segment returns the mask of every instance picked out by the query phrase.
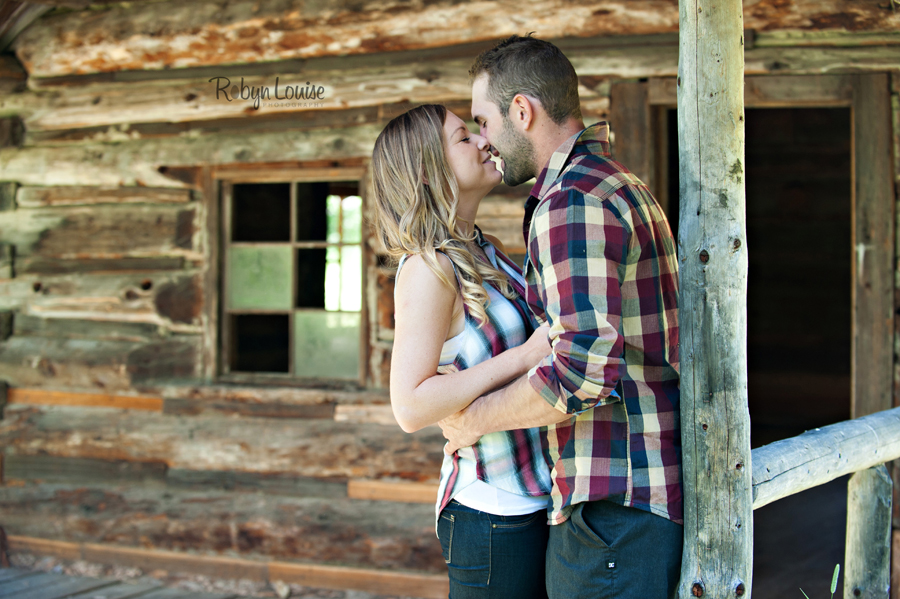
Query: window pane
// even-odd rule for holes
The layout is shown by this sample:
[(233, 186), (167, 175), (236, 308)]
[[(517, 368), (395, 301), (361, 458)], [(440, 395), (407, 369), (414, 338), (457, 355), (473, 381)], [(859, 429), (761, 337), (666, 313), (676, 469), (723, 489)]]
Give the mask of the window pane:
[(324, 308), (326, 304), (326, 257), (328, 249), (324, 248), (308, 249), (297, 249), (297, 297), (296, 308)]
[(272, 183), (270, 184), (237, 184), (233, 185), (232, 222), (232, 240), (238, 242), (290, 241), (290, 183)]
[(356, 195), (344, 197), (342, 201), (343, 217), (343, 243), (361, 243), (362, 209), (362, 198)]
[(326, 199), (329, 194), (329, 183), (297, 183), (297, 236), (296, 241), (325, 241), (327, 233), (327, 206)]
[(341, 311), (360, 311), (362, 300), (362, 259), (360, 246), (350, 246), (341, 248), (341, 286), (340, 307)]
[(289, 315), (253, 315), (236, 315), (232, 317), (233, 337), (234, 341), (231, 359), (231, 370), (239, 372), (289, 372)]
[(343, 248), (329, 247), (327, 251), (327, 260), (325, 284), (325, 309), (329, 311), (361, 311), (362, 293), (362, 263), (360, 246), (348, 246)]
[(330, 243), (339, 243), (341, 240), (340, 219), (341, 209), (341, 197), (337, 195), (330, 195), (326, 198), (327, 212), (327, 241)]
[(358, 377), (359, 359), (360, 313), (310, 312), (296, 312), (294, 318), (294, 367), (296, 376), (354, 379)]
[(260, 247), (232, 247), (228, 249), (228, 282), (227, 307), (231, 309), (291, 310), (291, 246), (262, 246)]

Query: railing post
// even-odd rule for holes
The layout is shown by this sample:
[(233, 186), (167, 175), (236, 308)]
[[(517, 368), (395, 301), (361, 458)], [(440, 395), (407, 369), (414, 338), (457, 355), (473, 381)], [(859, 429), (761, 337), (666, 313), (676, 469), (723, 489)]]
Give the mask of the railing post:
[(747, 402), (746, 333), (747, 252), (745, 214), (743, 28), (741, 0), (680, 0), (680, 49), (678, 87), (678, 134), (680, 173), (680, 227), (678, 241), (680, 292), (679, 303), (683, 462), (685, 501), (685, 539), (679, 598), (749, 598), (751, 593), (753, 529), (749, 411)]
[(888, 599), (890, 582), (890, 558), (892, 481), (884, 464), (852, 474), (848, 484), (848, 507), (845, 555), (844, 594), (845, 599)]

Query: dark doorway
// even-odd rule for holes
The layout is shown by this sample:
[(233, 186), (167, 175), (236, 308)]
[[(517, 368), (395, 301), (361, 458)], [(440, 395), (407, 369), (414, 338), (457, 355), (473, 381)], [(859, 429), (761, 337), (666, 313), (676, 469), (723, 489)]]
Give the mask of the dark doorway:
[[(747, 241), (749, 253), (748, 294), (748, 388), (752, 446), (756, 447), (851, 417), (851, 310), (852, 208), (851, 117), (849, 108), (746, 109), (746, 162)], [(754, 597), (801, 599), (800, 586), (811, 596), (825, 596), (835, 564), (843, 561), (846, 495), (846, 478), (755, 511), (755, 556)], [(676, 110), (668, 110), (668, 214), (674, 231), (678, 225), (678, 163)]]

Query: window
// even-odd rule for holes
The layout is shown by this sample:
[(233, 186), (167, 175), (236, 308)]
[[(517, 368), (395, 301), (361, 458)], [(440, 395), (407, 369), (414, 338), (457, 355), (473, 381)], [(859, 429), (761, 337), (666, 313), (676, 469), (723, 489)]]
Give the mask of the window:
[(251, 373), (322, 379), (359, 379), (363, 299), (362, 202), (357, 181), (320, 182), (290, 181), (286, 182), (232, 182), (223, 184), (223, 267), (222, 370), (226, 373)]

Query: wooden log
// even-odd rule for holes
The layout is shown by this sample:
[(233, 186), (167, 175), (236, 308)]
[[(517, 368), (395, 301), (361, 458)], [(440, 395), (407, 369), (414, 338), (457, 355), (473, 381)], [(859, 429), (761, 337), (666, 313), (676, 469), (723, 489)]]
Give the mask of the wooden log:
[(132, 392), (144, 386), (151, 386), (173, 380), (197, 379), (201, 340), (198, 336), (178, 335), (171, 338), (145, 343), (83, 339), (60, 339), (40, 337), (13, 336), (0, 346), (0, 362), (6, 379), (15, 387), (50, 387), (74, 389), (102, 389), (105, 393)]
[(888, 599), (890, 587), (891, 555), (891, 512), (892, 482), (885, 466), (881, 465), (854, 473), (848, 484), (848, 507), (844, 578), (844, 596), (871, 599)]
[(0, 179), (11, 179), (27, 185), (78, 185), (123, 186), (140, 185), (166, 187), (182, 186), (160, 172), (160, 168), (197, 165), (314, 160), (369, 156), (381, 126), (367, 125), (333, 130), (319, 130), (243, 135), (210, 135), (195, 139), (132, 140), (112, 145), (93, 143), (76, 146), (47, 147), (0, 150)]
[(272, 402), (258, 403), (181, 399), (167, 399), (163, 410), (166, 414), (179, 415), (191, 415), (217, 413), (238, 416), (273, 418), (334, 419), (335, 405), (330, 403), (296, 405)]
[(852, 262), (853, 292), (853, 379), (852, 413), (855, 418), (890, 408), (892, 404), (894, 349), (894, 275), (895, 219), (884, 217), (893, 213), (897, 199), (893, 185), (892, 142), (890, 130), (886, 125), (891, 121), (889, 76), (883, 74), (856, 76), (853, 101), (854, 167), (854, 197), (855, 211), (853, 241), (856, 259)]
[(9, 389), (8, 396), (8, 403), (26, 405), (63, 406), (94, 407), (103, 407), (135, 410), (162, 411), (163, 405), (163, 398), (148, 396), (118, 395), (61, 391), (53, 391), (44, 389), (18, 388)]
[(842, 476), (866, 469), (900, 458), (900, 408), (893, 409), (809, 431), (793, 438), (780, 441), (753, 450), (753, 509), (757, 509), (779, 499), (825, 483)]
[[(677, 5), (671, 0), (628, 2), (624, 0), (594, 0), (576, 6), (557, 0), (532, 6), (482, 2), (445, 6), (396, 6), (384, 0), (370, 0), (358, 5), (341, 4), (287, 11), (276, 1), (253, 3), (247, 0), (230, 5), (224, 10), (209, 0), (187, 6), (142, 4), (94, 12), (88, 20), (78, 11), (46, 17), (21, 34), (16, 45), (17, 55), (33, 78), (134, 69), (170, 69), (201, 65), (221, 65), (316, 57), (362, 54), (374, 51), (420, 50), (479, 40), (487, 41), (522, 32), (520, 23), (529, 23), (542, 38), (633, 35), (678, 31)], [(744, 26), (763, 32), (782, 29), (831, 31), (834, 38), (845, 32), (895, 32), (900, 25), (897, 15), (874, 4), (847, 5), (839, 0), (793, 0), (777, 3), (757, 2), (744, 7)], [(460, 27), (444, 28), (445, 23), (460, 23)], [(78, 43), (89, 38), (92, 44)]]
[(262, 492), (267, 494), (286, 495), (297, 497), (335, 498), (348, 498), (348, 483), (342, 479), (323, 479), (299, 476), (292, 474), (278, 474), (226, 471), (192, 470), (173, 468), (166, 472), (165, 481), (167, 485), (185, 489), (192, 489), (198, 491), (221, 490), (248, 492)]
[[(745, 107), (750, 108), (775, 107), (848, 106), (852, 105), (854, 77), (845, 75), (773, 75), (761, 76), (745, 76), (744, 101)], [(654, 78), (649, 80), (648, 101), (650, 105), (677, 106), (676, 78)]]
[(750, 432), (747, 391), (747, 267), (744, 173), (744, 62), (741, 2), (736, 0), (711, 4), (694, 0), (680, 0), (680, 50), (678, 112), (678, 133), (680, 176), (680, 213), (678, 242), (680, 292), (679, 303), (681, 378), (681, 413), (685, 525), (681, 579), (678, 591), (679, 598), (751, 596), (753, 532)]
[(7, 455), (4, 461), (4, 482), (34, 483), (47, 482), (77, 484), (84, 484), (96, 482), (115, 483), (121, 484), (130, 481), (144, 481), (155, 480), (159, 482), (166, 482), (166, 465), (158, 462), (140, 462), (110, 461), (76, 458), (64, 458), (42, 455), (30, 456)]
[(171, 384), (159, 387), (159, 393), (168, 399), (177, 399), (214, 402), (219, 401), (225, 402), (255, 404), (308, 405), (333, 405), (355, 407), (389, 406), (390, 400), (388, 393), (380, 390), (364, 390), (354, 391), (324, 388), (318, 389), (285, 386), (279, 387), (244, 386), (208, 384), (200, 385), (184, 384)]
[[(158, 69), (205, 65), (220, 65), (403, 50), (420, 50), (474, 41), (488, 41), (522, 32), (517, 21), (508, 19), (514, 13), (547, 38), (637, 34), (676, 31), (678, 14), (671, 0), (646, 0), (637, 4), (616, 0), (595, 1), (576, 6), (558, 0), (539, 6), (514, 6), (507, 3), (478, 3), (426, 9), (410, 7), (404, 10), (380, 0), (369, 0), (364, 6), (345, 6), (287, 11), (277, 2), (239, 2), (224, 12), (212, 2), (201, 2), (190, 10), (173, 5), (161, 10), (138, 5), (127, 10), (109, 10), (85, 22), (77, 17), (48, 17), (28, 30), (17, 40), (17, 55), (32, 76), (41, 77), (133, 69)], [(93, 44), (78, 49), (70, 40), (72, 35), (92, 39)], [(449, 29), (441, 25), (451, 22), (465, 24)], [(116, 47), (117, 53), (103, 52), (107, 47)], [(561, 10), (567, 18), (557, 18)]]
[(11, 404), (6, 411), (6, 421), (0, 433), (0, 441), (7, 454), (28, 455), (40, 454), (91, 459), (164, 462), (172, 469), (283, 473), (313, 478), (392, 479), (414, 482), (433, 482), (437, 479), (442, 459), (443, 440), (439, 430), (433, 427), (410, 435), (393, 426), (347, 423), (316, 419), (235, 418), (221, 415), (196, 415), (188, 418), (146, 411)]
[[(173, 289), (197, 289), (200, 285), (200, 273), (188, 271), (166, 271), (94, 273), (80, 274), (54, 274), (42, 276), (20, 272), (16, 278), (0, 285), (0, 309), (18, 309), (20, 313), (49, 320), (54, 318), (67, 319), (71, 322), (60, 327), (51, 322), (41, 322), (28, 318), (21, 321), (20, 333), (47, 331), (78, 336), (85, 332), (89, 336), (126, 339), (145, 338), (153, 335), (152, 327), (177, 329), (176, 323), (183, 323), (189, 316), (194, 323), (194, 314), (203, 298), (196, 293), (187, 292), (180, 296), (183, 303), (179, 306), (170, 306), (168, 298)], [(96, 331), (83, 330), (76, 321), (110, 321), (110, 327), (99, 325)], [(108, 267), (128, 267), (129, 261), (113, 261)], [(125, 323), (137, 323), (134, 328)], [(117, 329), (118, 323), (122, 323), (122, 329)]]
[(438, 485), (432, 484), (369, 480), (349, 480), (347, 488), (347, 496), (354, 499), (382, 500), (409, 503), (422, 503), (434, 505), (437, 499)]
[(96, 187), (20, 187), (16, 194), (17, 205), (26, 208), (103, 204), (183, 204), (191, 201), (191, 194), (189, 190), (164, 188), (125, 187), (100, 188)]
[[(308, 498), (264, 493), (166, 488), (164, 493), (154, 482), (121, 484), (51, 484), (0, 487), (0, 502), (4, 507), (4, 525), (13, 539), (20, 536), (47, 538), (70, 543), (100, 544), (125, 550), (136, 547), (153, 550), (189, 552), (211, 557), (237, 554), (256, 560), (300, 560), (315, 564), (439, 573), (446, 571), (434, 533), (434, 507), (426, 504), (404, 504), (403, 518), (398, 518), (396, 503), (338, 498)], [(82, 558), (92, 561), (91, 552), (85, 551)]]
[(17, 247), (16, 256), (70, 259), (95, 258), (114, 258), (166, 254), (190, 255), (195, 248), (196, 218), (197, 207), (143, 206), (104, 206), (21, 209), (0, 214), (0, 236)]

